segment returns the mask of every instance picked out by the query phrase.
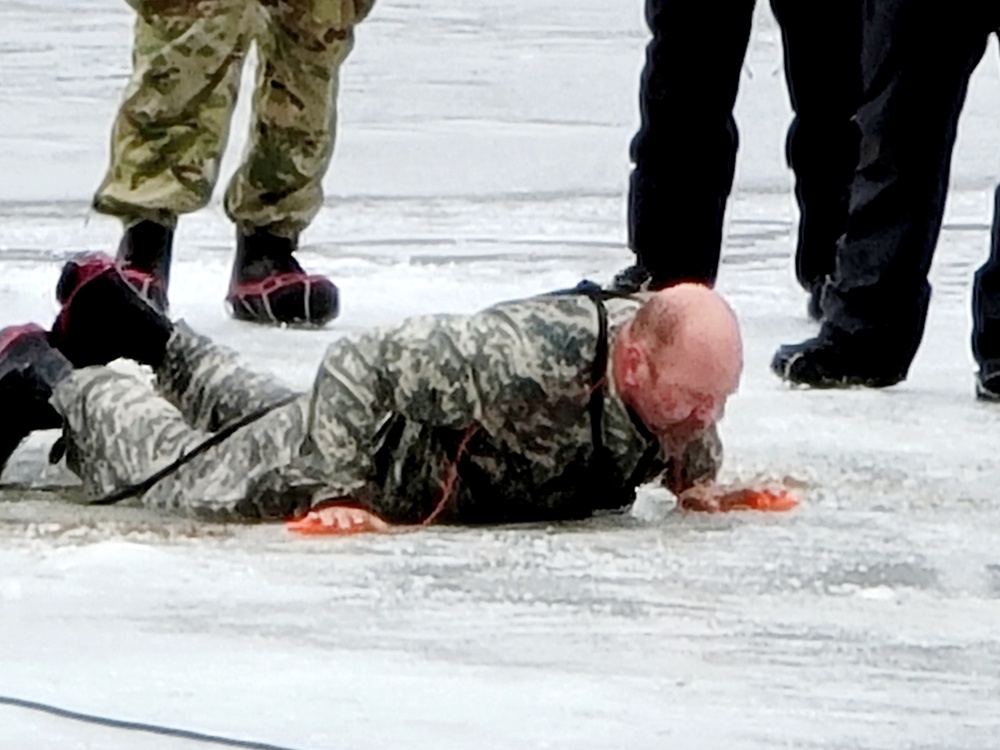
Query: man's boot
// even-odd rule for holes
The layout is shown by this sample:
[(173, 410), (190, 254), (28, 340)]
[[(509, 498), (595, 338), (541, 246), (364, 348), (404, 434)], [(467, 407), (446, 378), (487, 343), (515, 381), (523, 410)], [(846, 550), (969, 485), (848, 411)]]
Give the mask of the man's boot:
[(302, 325), (321, 326), (333, 319), (339, 312), (338, 290), (330, 280), (320, 275), (307, 274), (292, 256), (297, 249), (297, 239), (279, 236), (271, 233), (264, 227), (247, 232), (238, 231), (236, 256), (229, 290), (226, 300), (234, 318), (245, 321), (276, 325)]
[(62, 419), (48, 402), (55, 386), (72, 372), (72, 365), (63, 355), (51, 346), (46, 332), (36, 325), (31, 324), (0, 329), (0, 475), (17, 446), (33, 431), (61, 427)]
[(819, 322), (823, 320), (822, 301), (822, 295), (825, 278), (810, 284), (807, 290), (809, 296), (807, 304), (807, 313), (809, 318), (814, 321)]
[(126, 228), (120, 243), (117, 256), (117, 263), (124, 277), (146, 298), (164, 312), (168, 310), (168, 293), (174, 229), (149, 220), (143, 220)]
[(621, 270), (614, 276), (608, 287), (609, 291), (621, 294), (632, 294), (656, 290), (652, 286), (652, 275), (650, 271), (640, 264), (636, 263)]
[(982, 363), (976, 377), (976, 398), (983, 401), (1000, 402), (1000, 361), (991, 361)]
[(824, 322), (818, 335), (801, 343), (780, 346), (771, 362), (771, 370), (788, 383), (819, 388), (841, 388), (855, 386), (878, 388), (891, 386), (905, 379), (914, 347), (903, 341), (893, 341), (861, 332), (850, 334)]
[(104, 254), (81, 254), (65, 264), (57, 286), (57, 295), (63, 306), (53, 326), (49, 341), (77, 367), (104, 364), (119, 358), (126, 358), (155, 367), (162, 363), (167, 343), (174, 329), (171, 321), (124, 278), (113, 259)]

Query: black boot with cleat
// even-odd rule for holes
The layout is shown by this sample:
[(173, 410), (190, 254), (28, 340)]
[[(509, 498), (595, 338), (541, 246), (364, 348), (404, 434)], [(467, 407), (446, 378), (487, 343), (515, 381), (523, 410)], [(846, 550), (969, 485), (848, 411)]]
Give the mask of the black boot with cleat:
[(274, 235), (262, 227), (250, 232), (238, 232), (236, 257), (227, 301), (233, 317), (243, 321), (275, 325), (321, 326), (335, 318), (339, 311), (339, 297), (337, 287), (324, 276), (306, 273), (292, 255), (297, 249), (297, 239)]
[(155, 367), (162, 363), (167, 343), (174, 329), (171, 321), (124, 278), (113, 259), (106, 255), (86, 254), (70, 260), (64, 266), (57, 288), (57, 296), (63, 305), (50, 334), (50, 342), (77, 367), (104, 364), (119, 358), (126, 358)]

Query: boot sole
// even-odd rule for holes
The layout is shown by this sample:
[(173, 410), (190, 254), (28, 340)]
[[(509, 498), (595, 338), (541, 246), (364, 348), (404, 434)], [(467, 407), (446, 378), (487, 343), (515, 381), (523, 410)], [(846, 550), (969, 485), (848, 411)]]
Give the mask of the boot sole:
[(869, 375), (849, 374), (831, 375), (817, 373), (808, 377), (803, 373), (794, 373), (795, 366), (802, 354), (792, 356), (787, 362), (782, 363), (772, 362), (771, 369), (781, 379), (793, 385), (823, 389), (831, 389), (859, 387), (880, 389), (893, 386), (905, 380), (905, 374), (881, 375)]
[(339, 312), (339, 295), (335, 286), (323, 277), (304, 277), (291, 282), (275, 285), (249, 284), (230, 293), (226, 300), (233, 318), (241, 321), (267, 325), (305, 327), (313, 328), (321, 327), (335, 318)]

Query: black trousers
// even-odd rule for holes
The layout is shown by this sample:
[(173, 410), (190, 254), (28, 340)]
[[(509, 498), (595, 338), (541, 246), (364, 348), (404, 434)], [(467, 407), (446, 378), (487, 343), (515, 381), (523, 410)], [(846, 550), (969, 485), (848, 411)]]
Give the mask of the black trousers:
[[(860, 158), (852, 189), (846, 232), (837, 251), (835, 272), (823, 294), (822, 308), (829, 325), (882, 343), (883, 356), (899, 359), (891, 364), (908, 365), (920, 343), (930, 295), (928, 273), (941, 226), (957, 126), (971, 74), (984, 54), (990, 33), (1000, 27), (1000, 2), (980, 0), (865, 0), (862, 60), (864, 98), (857, 117), (862, 133)], [(973, 300), (973, 349), (978, 362), (1000, 360), (1000, 215), (995, 215), (990, 258), (976, 273)], [(996, 207), (1000, 213), (1000, 190)]]
[[(739, 133), (732, 112), (749, 37), (755, 0), (646, 0), (646, 17), (652, 34), (640, 83), (641, 126), (630, 147), (634, 164), (629, 193), (629, 241), (641, 264), (651, 270), (655, 281), (698, 280), (713, 282), (718, 272), (725, 206), (732, 186)], [(853, 118), (861, 97), (860, 51), (861, 19), (860, 0), (771, 0), (771, 6), (782, 29), (786, 79), (795, 116), (787, 137), (787, 159), (795, 174), (800, 217), (796, 265), (798, 280), (808, 289), (833, 270), (836, 241), (843, 232), (859, 137)]]

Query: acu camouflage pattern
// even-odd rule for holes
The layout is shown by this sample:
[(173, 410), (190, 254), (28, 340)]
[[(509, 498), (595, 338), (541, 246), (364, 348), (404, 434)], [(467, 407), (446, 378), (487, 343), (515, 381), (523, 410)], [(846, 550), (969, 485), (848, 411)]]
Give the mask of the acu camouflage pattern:
[[(633, 501), (635, 485), (661, 478), (674, 492), (717, 474), (722, 450), (714, 428), (690, 444), (679, 461), (658, 456), (658, 441), (635, 422), (606, 377), (599, 385), (605, 391), (602, 423), (604, 454), (595, 458), (590, 408), (599, 325), (596, 305), (588, 297), (552, 295), (498, 305), (473, 316), (434, 316), (409, 319), (397, 327), (344, 337), (329, 347), (310, 393), (243, 428), (156, 485), (141, 500), (151, 507), (186, 510), (211, 518), (284, 518), (328, 498), (355, 502), (398, 524), (424, 522), (443, 500), (442, 522), (489, 523), (579, 518), (601, 509), (624, 507)], [(104, 367), (80, 370), (58, 387), (53, 402), (66, 419), (69, 462), (92, 494), (103, 495), (146, 478), (198, 445), (220, 427), (291, 394), (287, 389), (242, 367), (231, 353), (179, 327), (170, 341), (166, 360), (158, 372), (159, 398), (147, 384)], [(640, 303), (633, 298), (607, 301), (611, 329), (628, 319)], [(450, 471), (458, 476), (445, 498)]]
[[(82, 479), (86, 492), (98, 498), (145, 480), (203, 443), (218, 428), (295, 395), (290, 389), (243, 366), (235, 354), (179, 326), (168, 343), (166, 360), (157, 372), (156, 391), (149, 381), (105, 366), (79, 369), (55, 388), (52, 404), (64, 416), (67, 465)], [(280, 498), (263, 491), (268, 476), (288, 466), (298, 454), (304, 432), (308, 400), (305, 396), (270, 412), (161, 480), (140, 498), (144, 506), (188, 513), (212, 520), (282, 518), (294, 512), (295, 497)]]
[[(306, 449), (325, 473), (329, 495), (351, 497), (388, 520), (409, 523), (425, 520), (443, 500), (446, 508), (440, 519), (460, 523), (490, 523), (579, 518), (600, 509), (625, 507), (633, 501), (635, 486), (662, 476), (675, 491), (717, 474), (722, 448), (714, 428), (689, 445), (679, 463), (659, 457), (641, 468), (643, 457), (659, 448), (658, 441), (634, 420), (606, 376), (602, 425), (605, 456), (595, 457), (589, 405), (593, 394), (592, 368), (597, 352), (599, 324), (596, 304), (584, 295), (551, 295), (497, 305), (473, 316), (435, 316), (409, 319), (396, 329), (341, 339), (327, 352), (312, 392)], [(641, 301), (629, 298), (606, 301), (612, 331), (634, 314)], [(457, 457), (458, 478), (446, 499), (442, 489)], [(459, 446), (469, 439), (460, 457)]]
[(173, 226), (178, 215), (198, 209), (208, 203), (218, 176), (219, 163), (227, 141), (243, 63), (251, 42), (256, 40), (259, 60), (247, 154), (226, 190), (226, 214), (243, 229), (268, 226), (273, 233), (292, 237), (311, 222), (323, 202), (322, 181), (332, 156), (336, 131), (339, 70), (354, 44), (354, 27), (370, 12), (375, 0), (128, 0), (138, 14), (133, 49), (133, 73), (113, 129), (110, 168), (94, 198), (95, 210), (120, 217), (128, 224), (147, 219)]

